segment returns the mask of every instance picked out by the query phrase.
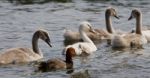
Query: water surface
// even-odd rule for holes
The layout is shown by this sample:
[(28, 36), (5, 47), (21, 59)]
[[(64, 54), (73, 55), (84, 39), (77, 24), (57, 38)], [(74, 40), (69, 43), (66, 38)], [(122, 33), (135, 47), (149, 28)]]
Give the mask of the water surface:
[[(3, 51), (9, 48), (16, 47), (31, 47), (31, 41), (33, 33), (38, 29), (46, 29), (50, 34), (51, 39), (53, 47), (51, 48), (42, 41), (40, 39), (39, 45), (44, 55), (44, 59), (58, 57), (62, 58), (61, 53), (64, 46), (63, 43), (64, 38), (63, 37), (64, 28), (73, 29), (71, 30), (78, 31), (79, 23), (83, 21), (88, 21), (92, 24), (94, 28), (101, 28), (105, 29), (105, 19), (104, 17), (105, 9), (110, 6), (116, 8), (120, 17), (120, 21), (112, 17), (113, 23), (113, 27), (116, 29), (126, 31), (130, 31), (135, 28), (135, 20), (127, 21), (127, 20), (130, 15), (131, 10), (134, 8), (138, 8), (142, 11), (143, 15), (143, 26), (150, 26), (150, 20), (149, 22), (150, 12), (150, 1), (146, 0), (108, 0), (102, 0), (97, 1), (87, 0), (74, 0), (71, 2), (65, 3), (61, 3), (53, 2), (42, 4), (19, 5), (12, 4), (4, 1), (0, 2), (0, 41), (1, 45), (0, 46), (0, 50)], [(66, 74), (66, 70), (64, 70), (49, 72), (44, 73), (34, 72), (35, 68), (33, 64), (25, 65), (20, 65), (0, 66), (0, 77), (3, 78), (47, 78), (69, 78), (71, 77), (76, 78), (82, 77), (89, 78), (87, 77), (96, 78), (150, 78), (150, 55), (149, 50), (150, 44), (144, 45), (144, 49), (132, 50), (119, 51), (115, 51), (106, 45), (106, 43), (102, 43), (97, 45), (98, 49), (95, 53), (88, 57), (85, 62), (80, 57), (74, 58), (74, 67), (75, 71), (71, 74)]]

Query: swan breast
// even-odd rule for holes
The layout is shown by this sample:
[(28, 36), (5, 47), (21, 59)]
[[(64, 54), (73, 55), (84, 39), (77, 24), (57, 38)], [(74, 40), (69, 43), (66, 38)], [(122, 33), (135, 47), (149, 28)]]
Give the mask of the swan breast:
[(97, 47), (94, 45), (90, 43), (84, 43), (81, 42), (77, 43), (73, 45), (68, 45), (67, 48), (66, 46), (64, 51), (63, 54), (66, 54), (67, 49), (71, 47), (75, 49), (75, 51), (76, 55), (80, 55), (84, 52), (88, 54), (90, 54), (97, 50)]

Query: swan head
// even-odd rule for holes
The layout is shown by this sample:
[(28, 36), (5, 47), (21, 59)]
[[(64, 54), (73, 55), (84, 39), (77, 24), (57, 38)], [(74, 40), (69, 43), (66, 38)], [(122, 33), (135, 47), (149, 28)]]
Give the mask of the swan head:
[(79, 31), (91, 32), (95, 33), (94, 29), (93, 29), (91, 24), (89, 22), (85, 21), (80, 23)]
[(105, 12), (106, 16), (112, 16), (118, 19), (120, 18), (118, 17), (116, 9), (115, 9), (111, 7), (110, 7), (106, 9), (106, 14)]
[(51, 43), (48, 32), (44, 30), (38, 30), (34, 33), (37, 33), (37, 36), (44, 41), (51, 47), (52, 47)]
[(139, 17), (141, 14), (140, 10), (136, 9), (133, 9), (129, 18), (127, 19), (130, 20), (134, 18)]

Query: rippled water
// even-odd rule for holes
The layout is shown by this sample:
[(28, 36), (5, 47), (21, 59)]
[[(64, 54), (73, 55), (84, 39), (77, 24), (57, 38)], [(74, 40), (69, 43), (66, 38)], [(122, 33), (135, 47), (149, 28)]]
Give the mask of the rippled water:
[[(67, 3), (52, 3), (54, 2), (44, 4), (22, 5), (15, 5), (5, 2), (0, 2), (0, 41), (1, 45), (0, 46), (0, 50), (3, 51), (6, 49), (14, 47), (31, 47), (31, 42), (32, 34), (38, 29), (47, 29), (50, 34), (51, 40), (54, 47), (50, 48), (41, 40), (39, 45), (44, 55), (45, 59), (56, 57), (62, 57), (61, 54), (63, 47), (63, 32), (65, 27), (77, 31), (78, 29), (79, 23), (86, 20), (90, 22), (96, 28), (105, 28), (105, 24), (104, 13), (107, 7), (111, 6), (116, 8), (121, 20), (113, 19), (113, 25), (115, 29), (121, 29), (119, 30), (129, 31), (135, 27), (135, 21), (127, 21), (128, 16), (129, 18), (130, 13), (133, 8), (138, 8), (142, 10), (143, 16), (143, 26), (150, 26), (150, 19), (149, 21), (150, 13), (150, 0), (113, 0), (103, 1), (105, 0), (100, 1), (80, 0), (74, 0), (73, 2)], [(66, 70), (55, 71), (51, 72), (44, 73), (34, 72), (35, 68), (33, 64), (25, 65), (18, 65), (0, 66), (0, 78), (43, 78), (71, 78), (69, 77), (78, 78), (90, 78), (88, 77), (95, 78), (150, 78), (150, 55), (149, 50), (150, 44), (144, 45), (144, 49), (136, 50), (114, 51), (110, 47), (106, 46), (106, 43), (102, 43), (97, 45), (98, 49), (95, 53), (91, 55), (84, 61), (78, 57), (74, 59), (74, 67), (75, 71), (71, 74), (66, 74)]]

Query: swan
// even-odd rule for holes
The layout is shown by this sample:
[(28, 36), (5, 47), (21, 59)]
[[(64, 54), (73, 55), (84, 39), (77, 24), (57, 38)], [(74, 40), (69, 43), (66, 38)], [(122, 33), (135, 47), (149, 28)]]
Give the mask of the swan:
[[(149, 43), (150, 41), (150, 36), (149, 32), (150, 34), (150, 29), (147, 27), (146, 27), (142, 29), (142, 33), (146, 38)], [(140, 15), (142, 15), (141, 11), (137, 9), (136, 9), (139, 14), (135, 17), (141, 17), (139, 16)], [(140, 19), (136, 19), (141, 22), (141, 26), (142, 24), (142, 18)], [(134, 17), (133, 16), (133, 18), (134, 18)]]
[(5, 51), (0, 54), (0, 64), (12, 64), (21, 63), (25, 63), (35, 61), (40, 59), (44, 57), (43, 56), (42, 51), (41, 53), (38, 47), (38, 39), (42, 39), (44, 41), (51, 47), (52, 47), (50, 43), (50, 39), (48, 33), (44, 30), (38, 30), (33, 34), (32, 43), (32, 49), (28, 48), (12, 48)]
[(142, 20), (142, 16), (140, 12), (141, 11), (136, 10), (138, 9), (133, 9), (130, 16), (128, 20), (130, 20), (134, 18), (136, 18), (136, 27), (135, 32), (129, 33), (122, 35), (115, 35), (112, 40), (112, 47), (115, 48), (119, 48), (132, 47), (130, 48), (134, 47), (138, 47), (136, 48), (140, 47), (138, 48), (142, 47), (142, 45), (147, 43), (147, 39), (146, 38), (143, 34), (141, 29), (142, 25), (141, 18)]
[(74, 48), (71, 47), (67, 49), (66, 54), (66, 59), (64, 60), (56, 58), (52, 59), (48, 59), (47, 61), (43, 61), (39, 63), (38, 67), (38, 71), (42, 71), (43, 72), (55, 70), (60, 69), (72, 69), (73, 68), (73, 64), (72, 57), (76, 56), (75, 55), (75, 51)]
[[(92, 41), (97, 40), (108, 39), (109, 38), (110, 40), (110, 34), (114, 33), (115, 32), (113, 28), (112, 29), (112, 25), (110, 17), (113, 16), (111, 17), (116, 17), (118, 20), (119, 18), (117, 15), (117, 13), (115, 9), (111, 7), (110, 7), (106, 9), (105, 14), (106, 26), (106, 30), (102, 29), (94, 29), (95, 31), (95, 33), (89, 31), (87, 27), (87, 30), (85, 27), (85, 32), (86, 32), (88, 36)], [(64, 34), (63, 37), (64, 35), (64, 40), (71, 41), (80, 41), (81, 39), (79, 32), (75, 32), (71, 30), (69, 30), (67, 29)]]
[(63, 54), (65, 54), (67, 50), (67, 49), (71, 47), (75, 49), (75, 51), (76, 55), (80, 55), (84, 53), (89, 54), (90, 54), (97, 50), (97, 48), (91, 39), (89, 38), (84, 30), (87, 28), (88, 28), (88, 30), (94, 33), (96, 32), (92, 29), (92, 28), (90, 23), (85, 21), (86, 22), (81, 22), (79, 29), (80, 35), (83, 40), (83, 42), (79, 42), (71, 45), (66, 46), (63, 51)]

